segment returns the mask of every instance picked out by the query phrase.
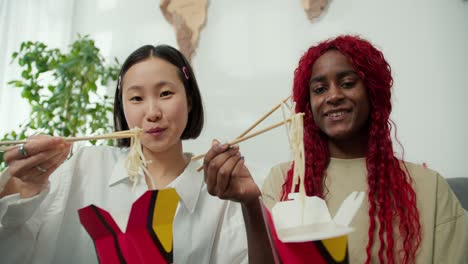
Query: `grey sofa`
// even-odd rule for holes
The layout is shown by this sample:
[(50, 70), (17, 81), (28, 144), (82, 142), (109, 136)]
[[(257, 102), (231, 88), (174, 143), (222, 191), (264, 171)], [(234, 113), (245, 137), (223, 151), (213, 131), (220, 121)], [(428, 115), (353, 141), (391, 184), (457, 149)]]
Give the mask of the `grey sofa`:
[(464, 208), (464, 209), (468, 211), (468, 178), (446, 178), (446, 179), (452, 190), (453, 190), (457, 197), (460, 202)]

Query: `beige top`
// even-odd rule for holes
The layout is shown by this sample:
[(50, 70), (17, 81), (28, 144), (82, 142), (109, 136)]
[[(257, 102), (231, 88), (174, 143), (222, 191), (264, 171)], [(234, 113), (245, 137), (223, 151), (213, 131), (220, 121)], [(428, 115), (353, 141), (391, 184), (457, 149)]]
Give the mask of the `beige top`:
[[(437, 172), (412, 163), (406, 163), (414, 184), (417, 196), (417, 204), (419, 211), (422, 230), (422, 240), (417, 257), (416, 263), (426, 264), (431, 263), (468, 263), (468, 234), (467, 221), (464, 210), (444, 179)], [(367, 191), (368, 187), (366, 179), (367, 172), (365, 158), (346, 160), (332, 158), (327, 171), (327, 177), (325, 183), (329, 192), (325, 198), (332, 216), (334, 215), (345, 198), (353, 191)], [(366, 258), (365, 248), (368, 241), (368, 232), (369, 222), (368, 211), (369, 207), (367, 197), (350, 225), (356, 230), (349, 237), (349, 249), (350, 263), (364, 263)], [(270, 174), (265, 181), (262, 189), (264, 202), (271, 209), (280, 199), (281, 189), (291, 163), (287, 161), (272, 168)], [(376, 231), (373, 249), (372, 263), (379, 263), (378, 258), (379, 239)]]

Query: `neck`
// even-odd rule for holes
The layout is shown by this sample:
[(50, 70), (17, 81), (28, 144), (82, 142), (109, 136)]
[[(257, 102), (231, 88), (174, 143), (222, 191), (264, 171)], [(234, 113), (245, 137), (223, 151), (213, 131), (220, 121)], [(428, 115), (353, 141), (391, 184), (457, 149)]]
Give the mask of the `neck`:
[(362, 134), (352, 138), (353, 139), (336, 140), (338, 139), (330, 140), (328, 141), (328, 145), (331, 157), (335, 158), (344, 159), (351, 159), (365, 157), (367, 149), (367, 135), (363, 132)]
[[(150, 174), (145, 177), (149, 189), (153, 188), (160, 189), (165, 187), (181, 174), (189, 163), (189, 160), (187, 160), (183, 153), (182, 146), (182, 142), (180, 141), (178, 143), (163, 152), (155, 153), (148, 149), (144, 148), (142, 149), (146, 159), (151, 161), (148, 165), (148, 170)], [(153, 177), (150, 179), (147, 177)], [(154, 186), (152, 186), (154, 182)]]

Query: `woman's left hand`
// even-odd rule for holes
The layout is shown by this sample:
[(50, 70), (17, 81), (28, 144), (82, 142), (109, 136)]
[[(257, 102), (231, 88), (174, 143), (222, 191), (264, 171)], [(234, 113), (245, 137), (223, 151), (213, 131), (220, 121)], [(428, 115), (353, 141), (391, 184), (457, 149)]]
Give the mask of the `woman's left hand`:
[(207, 185), (208, 192), (212, 195), (225, 200), (230, 200), (241, 203), (245, 205), (250, 203), (256, 201), (261, 194), (261, 191), (253, 179), (248, 169), (245, 165), (244, 157), (242, 157), (238, 146), (228, 146), (227, 144), (221, 145), (219, 141), (213, 139), (212, 146), (205, 156), (204, 161), (204, 178)]

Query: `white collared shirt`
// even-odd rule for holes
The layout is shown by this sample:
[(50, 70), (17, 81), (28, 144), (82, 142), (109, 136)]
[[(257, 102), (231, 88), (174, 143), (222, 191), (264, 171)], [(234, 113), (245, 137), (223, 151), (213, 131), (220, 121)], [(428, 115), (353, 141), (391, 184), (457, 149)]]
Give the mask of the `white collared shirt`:
[[(93, 241), (79, 222), (77, 209), (93, 204), (109, 212), (122, 230), (125, 230), (131, 206), (148, 188), (142, 177), (133, 193), (124, 165), (124, 159), (128, 153), (128, 149), (94, 146), (81, 148), (75, 155), (52, 174), (50, 178), (50, 185), (37, 196), (22, 200), (17, 193), (0, 199), (0, 255), (1, 263), (98, 263)], [(175, 188), (180, 198), (173, 226), (174, 263), (247, 263), (247, 242), (241, 208), (238, 203), (221, 200), (208, 194), (202, 174), (196, 172), (199, 162), (191, 162), (182, 174), (167, 187)], [(0, 182), (9, 176), (3, 173)]]

